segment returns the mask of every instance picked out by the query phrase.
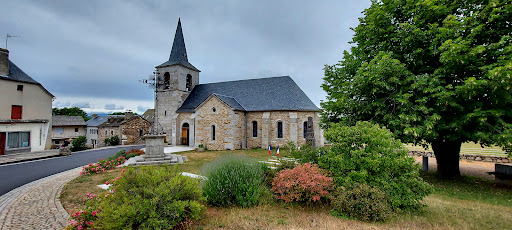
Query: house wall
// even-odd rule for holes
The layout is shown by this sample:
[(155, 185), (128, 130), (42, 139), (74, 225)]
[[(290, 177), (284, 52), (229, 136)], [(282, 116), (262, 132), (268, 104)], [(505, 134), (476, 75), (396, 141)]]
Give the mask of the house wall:
[[(1, 94), (0, 101), (0, 120), (11, 120), (11, 113), (12, 105), (22, 105), (22, 120), (37, 120), (39, 119), (51, 121), (52, 115), (52, 97), (48, 94), (38, 85), (18, 82), (0, 79), (0, 90)], [(17, 91), (17, 85), (23, 85), (23, 91)]]
[(41, 151), (45, 150), (46, 146), (46, 141), (51, 139), (47, 137), (49, 127), (49, 123), (16, 123), (12, 124), (0, 124), (0, 132), (7, 132), (5, 133), (14, 132), (30, 132), (30, 147), (21, 148), (17, 149), (6, 149), (5, 154), (24, 152), (28, 152)]
[[(53, 126), (52, 129), (52, 140), (59, 139), (77, 138), (77, 137), (81, 136), (85, 136), (85, 126)], [(56, 130), (59, 128), (63, 128), (63, 133), (56, 133)], [(78, 132), (75, 132), (75, 129), (78, 128)]]
[(99, 147), (103, 147), (105, 146), (104, 141), (107, 138), (109, 138), (117, 135), (119, 138), (121, 142), (122, 139), (122, 135), (121, 130), (119, 126), (109, 127), (110, 126), (104, 127), (100, 126), (99, 128), (98, 126), (98, 145)]
[[(149, 128), (150, 123), (142, 118), (138, 116), (121, 125), (122, 134), (125, 139), (124, 145), (131, 145), (136, 143), (141, 140), (143, 135), (147, 133)], [(142, 135), (140, 135), (140, 131), (142, 131)]]
[(88, 126), (86, 129), (86, 136), (87, 142), (85, 143), (91, 147), (93, 147), (93, 142), (95, 139), (96, 143), (94, 146), (95, 148), (98, 147), (99, 142), (98, 137), (98, 127)]

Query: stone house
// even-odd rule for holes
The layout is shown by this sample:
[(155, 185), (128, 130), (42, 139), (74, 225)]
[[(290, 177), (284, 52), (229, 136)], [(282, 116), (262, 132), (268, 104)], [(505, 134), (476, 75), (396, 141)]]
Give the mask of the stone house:
[[(156, 67), (157, 82), (157, 99), (155, 105), (155, 119), (163, 129), (167, 140), (173, 145), (185, 145), (196, 147), (202, 144), (212, 150), (258, 148), (266, 149), (269, 145), (276, 146), (282, 146), (291, 141), (301, 146), (306, 143), (306, 136), (310, 136), (311, 143), (316, 146), (323, 146), (323, 132), (319, 126), (320, 114), (318, 108), (289, 76), (254, 79), (203, 84), (199, 84), (199, 70), (188, 61), (180, 20), (177, 27), (169, 60)], [(306, 129), (309, 120), (312, 121), (310, 130)]]
[(108, 120), (109, 117), (122, 117), (124, 120), (124, 115), (116, 115), (98, 116), (98, 114), (93, 114), (90, 119), (85, 123), (87, 124), (86, 131), (86, 138), (87, 140), (86, 145), (91, 148), (98, 148), (102, 142), (99, 141), (99, 133), (98, 126), (104, 123)]
[(61, 145), (65, 145), (70, 144), (72, 140), (77, 138), (80, 136), (86, 136), (86, 123), (82, 116), (77, 116), (53, 115), (52, 120), (52, 144), (60, 146)]
[(99, 146), (105, 146), (104, 140), (113, 136), (118, 136), (122, 145), (130, 145), (135, 144), (144, 143), (143, 136), (148, 133), (150, 122), (141, 117), (142, 116), (135, 115), (131, 112), (126, 112), (124, 116), (108, 116), (107, 121), (97, 126), (98, 128), (98, 142)]
[(42, 151), (51, 147), (51, 138), (48, 138), (52, 117), (52, 103), (54, 96), (39, 83), (23, 71), (9, 59), (9, 51), (5, 49), (0, 49), (0, 150), (0, 155), (15, 153), (26, 152)]

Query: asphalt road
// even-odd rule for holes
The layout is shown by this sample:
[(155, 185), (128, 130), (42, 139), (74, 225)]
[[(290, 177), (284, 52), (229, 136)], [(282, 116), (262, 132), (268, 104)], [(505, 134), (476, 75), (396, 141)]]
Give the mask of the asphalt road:
[(18, 187), (31, 182), (48, 176), (92, 163), (98, 161), (98, 158), (105, 159), (123, 149), (127, 150), (144, 147), (142, 145), (140, 146), (122, 147), (75, 152), (70, 156), (57, 157), (40, 160), (17, 163), (12, 164), (0, 165), (0, 196)]

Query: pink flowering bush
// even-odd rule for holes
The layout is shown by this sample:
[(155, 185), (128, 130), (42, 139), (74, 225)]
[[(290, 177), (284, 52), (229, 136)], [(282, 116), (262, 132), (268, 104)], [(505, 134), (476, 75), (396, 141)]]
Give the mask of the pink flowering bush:
[(75, 229), (81, 230), (82, 229), (92, 229), (94, 223), (97, 219), (97, 214), (101, 211), (101, 207), (98, 205), (101, 201), (101, 197), (92, 193), (88, 193), (82, 203), (86, 206), (85, 210), (72, 211), (71, 215), (70, 225), (68, 225), (66, 229), (72, 230)]
[(70, 225), (68, 225), (66, 229), (72, 230), (76, 229), (80, 230), (85, 229), (92, 229), (96, 228), (92, 225), (98, 220), (98, 215), (101, 211), (101, 206), (102, 199), (107, 198), (115, 193), (116, 182), (121, 179), (122, 175), (125, 173), (125, 169), (123, 169), (120, 176), (105, 182), (106, 185), (111, 185), (111, 189), (103, 195), (98, 195), (91, 193), (86, 194), (86, 198), (82, 200), (85, 206), (85, 210), (72, 211), (70, 215)]
[(83, 168), (83, 169), (80, 173), (80, 175), (89, 174), (97, 174), (114, 168), (122, 164), (126, 161), (126, 157), (121, 156), (116, 159), (110, 160), (100, 159), (99, 158), (97, 163), (91, 163)]
[(301, 202), (315, 202), (321, 200), (321, 198), (329, 196), (329, 192), (332, 188), (333, 184), (332, 178), (325, 176), (323, 170), (318, 167), (318, 165), (314, 164), (305, 163), (294, 168), (282, 170), (274, 179), (272, 183), (272, 190), (275, 198), (283, 200), (287, 203), (294, 201)]

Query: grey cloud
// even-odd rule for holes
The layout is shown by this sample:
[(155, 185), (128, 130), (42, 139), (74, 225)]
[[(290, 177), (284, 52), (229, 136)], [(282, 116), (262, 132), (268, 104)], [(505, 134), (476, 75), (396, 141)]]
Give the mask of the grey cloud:
[(138, 107), (137, 105), (137, 110), (139, 113), (143, 113), (151, 107), (147, 107), (139, 105)]
[(87, 102), (77, 102), (79, 103), (75, 103), (71, 105), (71, 107), (86, 108), (91, 108), (89, 103)]
[(123, 110), (124, 108), (124, 106), (120, 105), (122, 106), (117, 106), (114, 104), (106, 104), (104, 108), (107, 110)]
[(107, 1), (4, 1), (0, 13), (5, 20), (0, 20), (0, 34), (10, 33), (23, 36), (9, 41), (10, 57), (17, 65), (57, 96), (81, 96), (152, 101), (153, 97), (152, 91), (138, 81), (154, 71), (154, 67), (168, 60), (178, 17), (181, 17), (189, 61), (201, 70), (200, 82), (204, 83), (285, 75), (290, 75), (317, 105), (326, 96), (321, 87), (324, 64), (334, 64), (342, 58), (342, 51), (348, 48), (353, 32), (348, 28), (357, 26), (361, 11), (370, 5), (371, 1), (295, 1), (291, 4), (287, 1), (200, 1), (123, 1), (119, 0)]

